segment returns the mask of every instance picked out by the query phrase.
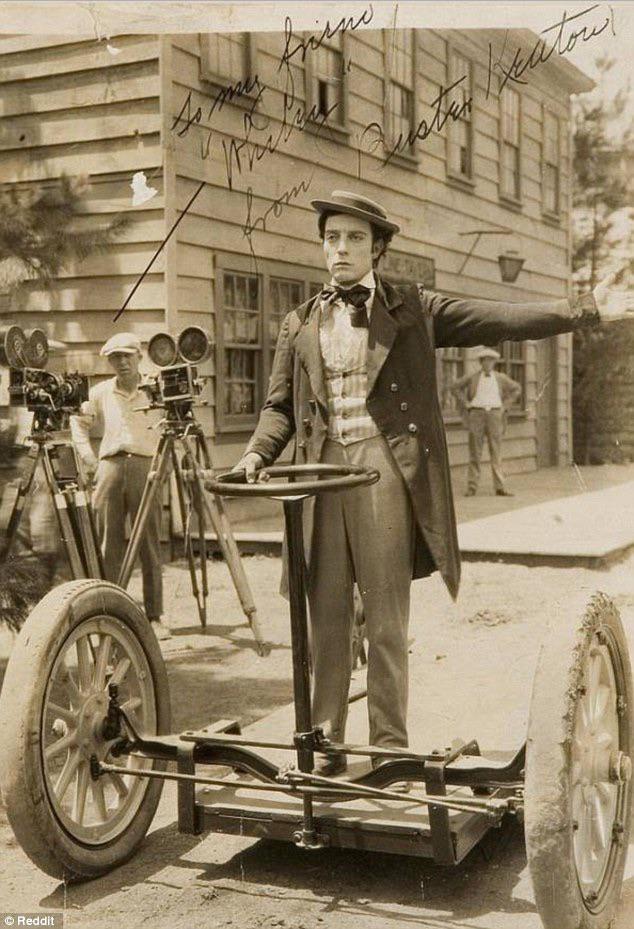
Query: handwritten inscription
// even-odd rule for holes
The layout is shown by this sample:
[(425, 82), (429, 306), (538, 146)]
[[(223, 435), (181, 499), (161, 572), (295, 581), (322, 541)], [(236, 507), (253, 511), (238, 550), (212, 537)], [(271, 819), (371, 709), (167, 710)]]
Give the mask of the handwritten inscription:
[(380, 143), (386, 152), (383, 161), (387, 164), (397, 154), (409, 149), (418, 140), (424, 141), (434, 132), (440, 132), (450, 119), (454, 121), (459, 119), (466, 113), (470, 113), (472, 108), (472, 97), (461, 97), (460, 102), (451, 98), (450, 94), (466, 80), (464, 75), (447, 88), (441, 87), (438, 95), (431, 104), (433, 115), (430, 119), (421, 119), (417, 126), (406, 133), (400, 132), (397, 138), (390, 144), (386, 138), (382, 126), (376, 122), (372, 122), (365, 127), (362, 139), (374, 135), (372, 143), (375, 147)]
[[(225, 105), (243, 97), (247, 97), (249, 105), (244, 118), (249, 120), (250, 125), (255, 126), (255, 111), (266, 89), (257, 74), (219, 88), (211, 100), (207, 115), (208, 121), (215, 112), (219, 112)], [(171, 129), (180, 137), (185, 136), (193, 125), (200, 125), (203, 117), (202, 107), (198, 106), (194, 112), (192, 108), (192, 91), (189, 92), (179, 113), (174, 119)], [(201, 156), (204, 160), (209, 154), (213, 130), (208, 130), (207, 138), (205, 142), (201, 144)]]
[(289, 63), (297, 55), (303, 64), (308, 53), (318, 50), (327, 40), (331, 40), (337, 36), (349, 31), (354, 31), (362, 25), (368, 25), (373, 19), (374, 13), (371, 3), (357, 18), (353, 16), (343, 17), (332, 26), (328, 19), (321, 33), (302, 37), (298, 37), (294, 32), (291, 17), (285, 16), (285, 46), (278, 65), (278, 73), (284, 66), (289, 71)]
[(246, 218), (243, 228), (243, 233), (251, 242), (251, 237), (258, 227), (265, 232), (267, 220), (272, 216), (279, 219), (282, 215), (284, 207), (297, 198), (302, 193), (306, 193), (311, 186), (313, 175), (290, 187), (272, 201), (265, 211), (257, 216), (253, 216), (253, 205), (254, 193), (253, 188), (249, 186), (246, 193), (247, 201), (247, 211)]
[(321, 113), (315, 104), (307, 112), (303, 105), (297, 105), (293, 96), (285, 92), (283, 96), (283, 109), (281, 122), (277, 130), (269, 134), (265, 140), (256, 142), (251, 140), (251, 127), (244, 139), (221, 140), (225, 162), (226, 176), (229, 189), (233, 190), (233, 183), (236, 170), (240, 175), (245, 169), (252, 171), (255, 165), (287, 143), (294, 132), (303, 132), (309, 124), (313, 124), (318, 132), (327, 122), (328, 118), (337, 106), (338, 101)]
[(528, 54), (519, 47), (515, 49), (511, 63), (506, 65), (502, 61), (506, 39), (501, 53), (494, 58), (493, 47), (489, 42), (488, 73), (486, 99), (490, 95), (493, 76), (498, 76), (498, 94), (510, 82), (527, 85), (526, 74), (550, 60), (553, 55), (564, 56), (570, 53), (579, 42), (587, 42), (603, 33), (610, 25), (614, 34), (613, 10), (609, 7), (609, 13), (600, 24), (580, 23), (582, 19), (586, 18), (600, 8), (601, 4), (595, 4), (578, 13), (569, 15), (566, 11), (558, 22), (542, 30), (540, 35), (547, 37), (538, 39)]
[[(319, 32), (298, 35), (289, 16), (284, 20), (284, 46), (277, 65), (277, 72), (284, 71), (285, 79), (275, 98), (278, 112), (266, 105), (271, 97), (270, 90), (256, 74), (219, 88), (202, 105), (194, 106), (191, 90), (173, 121), (172, 130), (181, 139), (194, 127), (205, 132), (205, 137), (200, 146), (200, 155), (203, 160), (216, 153), (222, 159), (228, 190), (235, 190), (239, 178), (251, 175), (257, 167), (285, 148), (292, 139), (308, 129), (317, 137), (330, 126), (331, 117), (339, 122), (340, 94), (327, 104), (297, 101), (291, 64), (306, 64), (307, 58), (338, 36), (370, 24), (375, 16), (371, 3), (356, 16), (343, 16), (333, 24), (328, 20)], [(576, 13), (564, 13), (557, 22), (541, 31), (540, 37), (529, 51), (516, 47), (509, 61), (506, 42), (498, 54), (489, 43), (487, 97), (491, 94), (493, 81), (496, 76), (498, 94), (509, 82), (526, 84), (530, 73), (553, 57), (566, 55), (580, 42), (587, 42), (600, 35), (613, 24), (612, 13), (597, 20), (598, 3)], [(447, 123), (459, 120), (472, 112), (473, 97), (465, 94), (466, 73), (447, 87), (442, 86), (430, 105), (431, 113), (393, 137), (379, 121), (369, 122), (355, 137), (360, 160), (363, 152), (379, 156), (384, 166), (400, 154), (409, 152), (416, 142), (423, 142), (433, 134), (442, 132)], [(285, 207), (306, 192), (312, 179), (302, 178), (269, 203), (263, 213), (255, 215), (253, 185), (246, 189), (246, 214), (242, 228), (252, 250), (252, 236), (256, 230), (265, 231), (270, 218), (280, 218)], [(244, 109), (241, 136), (218, 134), (209, 122), (226, 104), (240, 102)], [(352, 61), (342, 61), (341, 79), (351, 70)]]

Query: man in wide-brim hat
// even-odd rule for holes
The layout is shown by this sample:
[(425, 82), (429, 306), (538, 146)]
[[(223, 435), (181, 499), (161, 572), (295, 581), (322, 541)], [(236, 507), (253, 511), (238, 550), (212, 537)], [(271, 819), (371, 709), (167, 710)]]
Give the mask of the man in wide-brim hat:
[(452, 385), (451, 390), (456, 397), (465, 423), (469, 431), (469, 463), (466, 496), (472, 496), (476, 494), (480, 476), (480, 463), (485, 437), (488, 443), (495, 494), (499, 496), (513, 496), (507, 487), (503, 467), (502, 438), (505, 431), (507, 414), (521, 395), (523, 386), (503, 372), (494, 369), (501, 356), (498, 351), (489, 347), (482, 347), (476, 353), (481, 370), (463, 376)]
[[(579, 300), (514, 304), (447, 297), (416, 285), (391, 286), (377, 271), (378, 262), (398, 228), (381, 205), (357, 193), (336, 190), (328, 199), (313, 200), (330, 280), (318, 295), (286, 314), (280, 331), (268, 393), (256, 429), (238, 466), (246, 470), (248, 480), (256, 480), (258, 469), (275, 461), (294, 434), (296, 463), (324, 462), (378, 468), (382, 479), (372, 486), (318, 497), (306, 529), (309, 597), (314, 671), (313, 718), (335, 742), (343, 741), (352, 661), (353, 587), (355, 580), (362, 596), (369, 645), (367, 687), (371, 745), (403, 748), (407, 745), (408, 631), (410, 580), (439, 570), (452, 596), (458, 595), (460, 560), (442, 415), (437, 397), (435, 348), (550, 337), (634, 310), (633, 298), (612, 299), (609, 279)], [(343, 753), (318, 766), (319, 773), (335, 774), (347, 767)]]

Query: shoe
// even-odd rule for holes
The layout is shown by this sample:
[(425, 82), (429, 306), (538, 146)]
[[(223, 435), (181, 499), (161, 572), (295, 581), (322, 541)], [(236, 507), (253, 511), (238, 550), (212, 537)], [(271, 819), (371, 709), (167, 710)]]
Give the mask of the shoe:
[(468, 488), (465, 493), (466, 498), (467, 497), (474, 496), (476, 495), (476, 489), (474, 488)]
[(150, 624), (158, 641), (162, 641), (171, 639), (172, 635), (170, 628), (163, 620), (160, 619), (156, 620), (151, 620)]
[(319, 776), (326, 777), (333, 777), (339, 774), (344, 773), (347, 769), (347, 759), (345, 755), (333, 755), (327, 756), (314, 766), (312, 773)]
[(513, 493), (507, 490), (503, 489), (497, 489), (495, 493), (496, 493), (497, 496), (509, 497), (513, 497), (514, 495)]

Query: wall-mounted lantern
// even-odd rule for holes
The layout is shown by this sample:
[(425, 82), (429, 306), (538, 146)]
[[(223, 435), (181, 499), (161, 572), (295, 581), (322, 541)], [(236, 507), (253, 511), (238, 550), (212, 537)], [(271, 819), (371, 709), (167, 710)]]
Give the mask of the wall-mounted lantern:
[[(501, 280), (506, 283), (515, 283), (525, 262), (517, 250), (508, 249), (498, 256), (498, 261), (500, 269)], [(463, 261), (457, 274), (461, 274), (483, 235), (495, 235), (510, 236), (514, 235), (513, 230), (507, 227), (499, 227), (492, 229), (478, 229), (460, 232), (459, 236), (473, 236), (474, 238), (471, 246)]]
[(501, 278), (503, 282), (514, 283), (517, 279), (526, 259), (519, 256), (518, 252), (514, 250), (508, 250), (498, 256), (498, 261), (500, 269)]

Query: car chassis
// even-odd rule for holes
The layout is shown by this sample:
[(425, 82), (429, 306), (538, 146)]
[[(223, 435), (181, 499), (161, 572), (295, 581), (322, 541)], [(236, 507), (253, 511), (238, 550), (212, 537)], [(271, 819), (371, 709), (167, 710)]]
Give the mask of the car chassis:
[[(93, 652), (94, 676), (88, 679), (76, 640), (78, 688), (60, 661), (61, 645), (46, 645), (51, 654), (44, 676), (66, 682), (71, 694), (66, 705), (48, 688), (38, 700), (2, 709), (9, 758), (3, 771), (3, 789), (14, 831), (31, 857), (48, 872), (77, 878), (102, 873), (130, 856), (148, 829), (161, 789), (144, 813), (144, 821), (117, 853), (116, 844), (139, 817), (143, 799), (132, 802), (132, 781), (177, 781), (179, 831), (193, 835), (208, 831), (288, 841), (303, 849), (350, 848), (425, 857), (441, 865), (456, 865), (509, 814), (525, 821), (527, 849), (538, 909), (546, 929), (607, 928), (619, 899), (630, 825), (632, 728), (632, 682), (626, 643), (616, 608), (604, 594), (593, 597), (580, 623), (562, 623), (543, 649), (535, 680), (527, 740), (509, 761), (482, 759), (477, 741), (454, 741), (450, 747), (422, 754), (402, 748), (335, 743), (312, 720), (302, 515), (304, 500), (318, 493), (343, 491), (378, 481), (378, 471), (319, 464), (271, 467), (257, 483), (247, 484), (243, 472), (204, 477), (207, 490), (222, 496), (266, 496), (283, 502), (287, 544), (295, 722), (293, 739), (266, 739), (242, 734), (238, 721), (224, 721), (178, 735), (162, 734), (157, 712), (144, 712), (141, 697), (121, 696), (122, 680), (143, 660), (142, 648), (105, 673), (108, 659), (101, 639)], [(113, 640), (123, 614), (104, 605), (108, 595), (118, 604), (130, 601), (123, 591), (101, 580), (64, 584), (63, 617), (87, 628)], [(91, 790), (105, 827), (109, 820), (103, 784), (113, 784), (121, 802), (130, 801), (128, 813), (107, 833), (97, 826), (85, 828), (76, 797)], [(314, 775), (315, 757), (343, 754), (381, 761), (370, 771), (349, 779)], [(33, 841), (33, 807), (23, 795), (39, 775), (48, 810), (38, 809), (40, 836)], [(62, 805), (69, 783), (67, 746), (78, 746), (77, 793), (70, 812)], [(34, 739), (27, 745), (7, 718), (32, 713)], [(294, 751), (295, 764), (277, 765), (255, 749)], [(9, 666), (4, 687), (19, 686), (18, 656)], [(47, 775), (46, 759), (66, 758), (56, 778)], [(200, 765), (230, 768), (214, 776), (196, 769)], [(46, 744), (49, 710), (57, 740)], [(561, 894), (552, 895), (553, 872), (561, 876)], [(56, 643), (68, 642), (68, 632), (56, 632)], [(354, 805), (365, 800), (375, 804), (369, 811)], [(147, 673), (136, 672), (147, 694)], [(83, 849), (96, 846), (94, 862)], [(62, 625), (62, 612), (50, 628)]]

